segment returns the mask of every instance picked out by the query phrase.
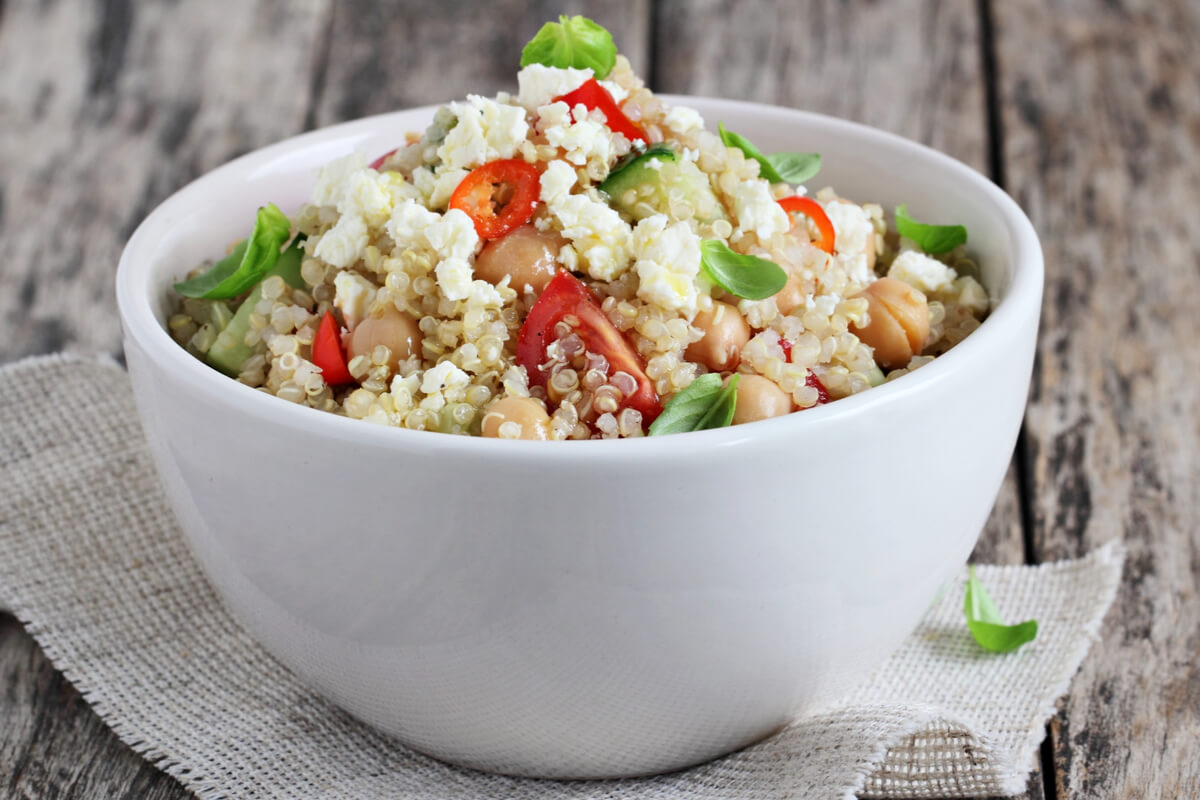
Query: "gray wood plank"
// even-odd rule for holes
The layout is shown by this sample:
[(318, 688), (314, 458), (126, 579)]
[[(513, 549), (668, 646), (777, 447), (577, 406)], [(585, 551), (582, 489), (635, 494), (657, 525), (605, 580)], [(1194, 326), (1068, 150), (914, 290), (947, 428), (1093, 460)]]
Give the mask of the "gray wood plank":
[(1124, 539), (1130, 556), (1115, 606), (1052, 728), (1057, 797), (1200, 797), (1200, 594), (1197, 583), (1200, 572), (1200, 461), (1195, 444), (1200, 437), (1200, 318), (1194, 307), (1200, 292), (1200, 233), (1194, 214), (1200, 202), (1200, 72), (1196, 67), (1195, 44), (1200, 38), (1200, 6), (1184, 1), (1017, 0), (994, 4), (1009, 188), (1035, 221), (1046, 253), (1047, 288), (1032, 402), (1027, 419), (1032, 487), (1034, 549), (1040, 561), (1073, 556), (1111, 539)]

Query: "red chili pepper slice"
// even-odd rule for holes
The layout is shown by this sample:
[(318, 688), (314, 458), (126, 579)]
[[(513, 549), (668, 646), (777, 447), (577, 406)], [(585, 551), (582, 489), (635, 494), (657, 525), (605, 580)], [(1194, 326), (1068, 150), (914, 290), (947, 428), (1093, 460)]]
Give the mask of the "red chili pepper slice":
[(449, 207), (462, 210), (471, 217), (478, 235), (484, 239), (496, 239), (530, 220), (540, 195), (540, 182), (537, 168), (520, 159), (503, 159), (487, 163), (470, 172), (459, 184), (450, 198)]
[(818, 248), (832, 255), (835, 247), (835, 231), (833, 225), (823, 208), (814, 200), (807, 197), (793, 196), (777, 200), (786, 212), (797, 212), (806, 216), (814, 222), (818, 231), (818, 238), (812, 243)]
[(369, 167), (377, 171), (390, 156), (397, 152), (398, 148), (395, 148), (385, 153), (369, 164)]
[(554, 340), (554, 327), (567, 317), (575, 332), (583, 341), (588, 351), (604, 356), (609, 364), (609, 375), (622, 371), (632, 375), (638, 383), (635, 392), (624, 400), (622, 405), (641, 412), (644, 426), (653, 421), (662, 411), (661, 403), (636, 351), (603, 312), (586, 286), (566, 270), (556, 274), (530, 309), (520, 331), (517, 346), (517, 360), (525, 369), (532, 385), (545, 385), (547, 378), (539, 366), (546, 361), (546, 349)]
[(573, 91), (555, 98), (554, 102), (565, 102), (572, 108), (581, 103), (590, 110), (598, 109), (604, 114), (609, 128), (615, 133), (621, 133), (632, 142), (637, 141), (648, 142), (647, 138), (643, 130), (622, 112), (612, 96), (596, 79), (592, 78)]
[(337, 324), (331, 312), (327, 311), (321, 321), (313, 343), (312, 362), (322, 370), (322, 375), (326, 383), (331, 386), (338, 386), (354, 382), (354, 378), (349, 373)]

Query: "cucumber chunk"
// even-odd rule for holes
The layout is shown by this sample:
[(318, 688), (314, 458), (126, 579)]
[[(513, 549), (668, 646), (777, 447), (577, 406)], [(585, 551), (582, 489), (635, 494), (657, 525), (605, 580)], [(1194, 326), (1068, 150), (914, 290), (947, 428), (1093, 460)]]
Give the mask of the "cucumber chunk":
[[(251, 314), (262, 296), (260, 281), (232, 315), (216, 328), (219, 333), (205, 357), (209, 364), (234, 378), (240, 373), (242, 365), (253, 353), (253, 348), (244, 343), (245, 337), (249, 330)], [(280, 255), (275, 264), (263, 279), (277, 274), (290, 286), (297, 289), (305, 289), (306, 285), (300, 275), (303, 236), (301, 235)]]
[(680, 158), (670, 146), (661, 143), (631, 155), (617, 165), (609, 176), (599, 187), (608, 197), (612, 207), (637, 221), (655, 214), (664, 214), (673, 220), (692, 218), (702, 223), (709, 223), (728, 218), (721, 203), (712, 190), (707, 177), (694, 163)]

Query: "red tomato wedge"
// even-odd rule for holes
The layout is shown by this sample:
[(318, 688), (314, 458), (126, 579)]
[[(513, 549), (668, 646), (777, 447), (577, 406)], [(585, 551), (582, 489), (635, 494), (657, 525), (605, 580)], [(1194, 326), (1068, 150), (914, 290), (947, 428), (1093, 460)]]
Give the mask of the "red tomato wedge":
[(530, 220), (541, 192), (538, 172), (535, 167), (520, 159), (502, 159), (487, 163), (470, 172), (459, 184), (450, 198), (449, 207), (464, 211), (471, 217), (478, 235), (484, 239), (496, 239)]
[(638, 384), (635, 392), (624, 400), (623, 406), (641, 411), (644, 425), (648, 425), (662, 412), (662, 406), (650, 380), (645, 373), (641, 358), (630, 344), (603, 312), (586, 286), (567, 271), (559, 271), (530, 309), (519, 334), (517, 345), (517, 360), (525, 369), (532, 385), (545, 385), (546, 376), (539, 367), (546, 361), (546, 347), (555, 340), (554, 327), (568, 317), (574, 318), (570, 323), (589, 351), (604, 356), (610, 365), (609, 375), (621, 370), (634, 377)]
[(369, 164), (369, 167), (377, 171), (390, 156), (397, 152), (398, 148), (395, 148), (385, 153)]
[(321, 321), (313, 343), (312, 362), (322, 370), (322, 377), (329, 386), (338, 386), (354, 382), (354, 378), (349, 373), (337, 323), (331, 312), (327, 311)]
[(818, 231), (818, 237), (813, 242), (814, 246), (830, 254), (834, 254), (835, 240), (835, 233), (833, 225), (823, 208), (814, 200), (807, 197), (793, 196), (777, 200), (787, 213), (799, 212), (813, 221)]
[(621, 133), (632, 142), (637, 141), (648, 142), (645, 133), (621, 111), (611, 94), (596, 80), (596, 79), (592, 78), (573, 91), (555, 98), (555, 102), (565, 102), (572, 108), (581, 103), (590, 110), (598, 109), (604, 114), (608, 127), (615, 133)]

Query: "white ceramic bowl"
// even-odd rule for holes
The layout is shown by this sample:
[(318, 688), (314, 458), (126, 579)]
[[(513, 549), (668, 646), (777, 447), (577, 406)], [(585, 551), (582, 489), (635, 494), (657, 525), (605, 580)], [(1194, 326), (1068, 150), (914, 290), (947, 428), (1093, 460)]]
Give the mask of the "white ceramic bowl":
[(896, 648), (969, 554), (996, 496), (1018, 432), (1028, 388), (1042, 288), (1042, 256), (1033, 227), (1007, 195), (967, 166), (922, 146), (860, 125), (790, 109), (703, 98), (667, 98), (697, 108), (714, 128), (718, 118), (766, 150), (820, 151), (824, 166), (817, 182), (861, 202), (905, 203), (918, 219), (964, 223), (996, 308), (980, 329), (949, 353), (912, 375), (833, 404), (750, 425), (653, 439), (559, 443), (489, 440), (385, 428), (300, 407), (238, 384), (191, 357), (165, 333), (168, 284), (245, 232), (256, 207), (269, 200), (292, 212), (305, 200), (319, 165), (358, 148), (373, 158), (431, 120), (432, 107), (382, 115), (308, 133), (239, 158), (190, 184), (158, 207), (136, 231), (122, 255), (116, 284), (127, 358), (144, 427), (171, 502), (200, 561), (229, 608), (273, 654), (326, 697), (420, 751), (484, 770), (548, 777), (620, 777), (671, 770), (735, 750), (834, 700)]

